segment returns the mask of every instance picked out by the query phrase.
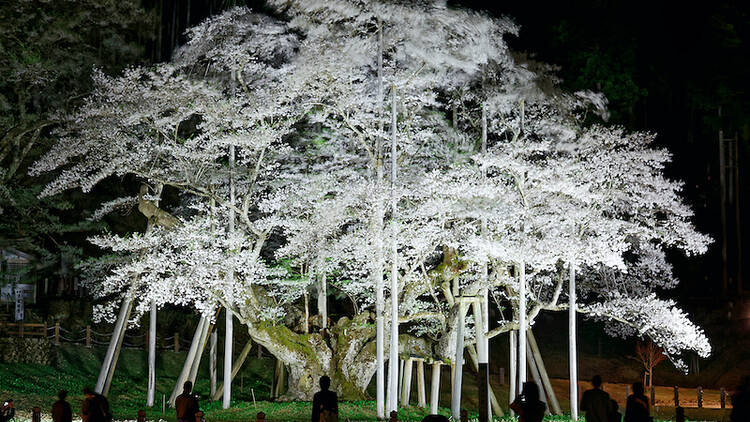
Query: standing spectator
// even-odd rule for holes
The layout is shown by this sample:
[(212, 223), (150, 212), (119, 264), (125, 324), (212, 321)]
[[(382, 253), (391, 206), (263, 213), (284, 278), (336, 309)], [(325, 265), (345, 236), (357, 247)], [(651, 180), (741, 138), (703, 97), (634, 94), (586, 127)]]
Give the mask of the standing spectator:
[(651, 420), (649, 408), (649, 402), (644, 393), (644, 387), (642, 383), (637, 382), (632, 385), (633, 389), (633, 393), (627, 399), (624, 422), (650, 422)]
[(319, 383), (321, 390), (314, 395), (313, 399), (312, 418), (311, 417), (312, 422), (338, 422), (338, 401), (336, 393), (329, 390), (331, 381), (329, 377), (324, 375), (320, 378)]
[(53, 422), (72, 422), (72, 412), (70, 404), (66, 400), (67, 394), (67, 390), (58, 390), (58, 401), (55, 402), (52, 407), (52, 418)]
[(0, 422), (5, 422), (9, 421), (14, 418), (15, 412), (14, 404), (12, 399), (7, 399), (9, 400), (5, 401), (0, 409)]
[(516, 412), (519, 416), (519, 422), (540, 422), (543, 420), (546, 408), (546, 404), (539, 399), (540, 395), (538, 385), (534, 382), (524, 382), (522, 392), (514, 401), (510, 406), (512, 410)]
[(88, 387), (83, 388), (84, 398), (85, 396), (81, 411), (82, 418), (82, 422), (109, 422), (113, 419), (110, 411), (108, 402), (106, 398), (100, 394), (95, 393)]
[(193, 386), (191, 381), (186, 381), (183, 386), (183, 393), (178, 396), (175, 401), (175, 408), (178, 422), (195, 422), (195, 416), (199, 409), (199, 405), (196, 397), (192, 394), (192, 388)]
[(602, 383), (602, 377), (596, 374), (591, 381), (593, 388), (584, 392), (582, 398), (580, 407), (582, 411), (586, 412), (586, 422), (608, 422), (611, 411), (610, 395), (601, 389)]
[(730, 422), (750, 421), (750, 377), (745, 377), (742, 384), (741, 384), (736, 392), (732, 395), (731, 400), (733, 407), (730, 416)]

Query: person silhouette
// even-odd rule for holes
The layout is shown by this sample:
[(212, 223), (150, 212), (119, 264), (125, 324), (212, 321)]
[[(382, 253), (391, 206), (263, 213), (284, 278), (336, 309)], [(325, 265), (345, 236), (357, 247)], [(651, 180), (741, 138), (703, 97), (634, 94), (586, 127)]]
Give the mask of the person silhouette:
[(55, 402), (52, 407), (52, 418), (53, 422), (72, 422), (72, 410), (70, 404), (66, 400), (67, 394), (67, 390), (58, 390), (58, 401)]
[(311, 417), (312, 422), (338, 422), (338, 401), (336, 393), (329, 390), (331, 382), (330, 378), (324, 375), (320, 378), (319, 383), (321, 390), (314, 395), (313, 399), (312, 418)]
[(750, 376), (748, 376), (743, 379), (742, 383), (731, 397), (732, 407), (733, 407), (730, 416), (730, 422), (749, 421), (750, 419)]
[(644, 387), (642, 383), (637, 382), (632, 385), (633, 393), (627, 399), (624, 422), (649, 422), (651, 419), (649, 409), (649, 402), (644, 393)]
[(611, 409), (610, 397), (609, 394), (601, 389), (602, 383), (602, 377), (596, 374), (591, 381), (593, 388), (584, 392), (581, 400), (580, 409), (586, 413), (585, 417), (587, 422), (608, 422)]
[(183, 392), (175, 399), (175, 407), (177, 419), (178, 422), (195, 422), (195, 416), (199, 409), (198, 401), (192, 393), (192, 389), (193, 385), (191, 381), (186, 381), (183, 385)]
[(540, 422), (543, 420), (546, 408), (546, 404), (539, 400), (540, 395), (538, 385), (534, 382), (524, 382), (521, 394), (516, 398), (510, 406), (512, 410), (516, 412), (519, 416), (519, 422)]
[(9, 421), (14, 418), (15, 414), (15, 410), (14, 406), (13, 399), (9, 399), (3, 403), (2, 407), (0, 407), (0, 422), (5, 422)]
[(108, 400), (102, 395), (94, 392), (88, 387), (83, 388), (84, 398), (81, 411), (82, 422), (108, 422), (112, 420), (112, 416), (110, 412)]
[(675, 422), (685, 422), (685, 415), (684, 408), (678, 406), (675, 410)]

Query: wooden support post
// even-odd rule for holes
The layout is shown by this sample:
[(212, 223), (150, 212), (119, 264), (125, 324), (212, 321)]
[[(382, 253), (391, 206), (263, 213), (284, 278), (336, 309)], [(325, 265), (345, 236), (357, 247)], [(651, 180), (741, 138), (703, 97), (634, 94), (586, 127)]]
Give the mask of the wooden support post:
[(454, 388), (455, 368), (455, 362), (452, 361), (450, 364), (450, 375), (451, 391), (451, 395), (453, 395)]
[(60, 345), (60, 323), (58, 322), (55, 323), (54, 338), (54, 344), (58, 346)]
[(468, 422), (468, 411), (466, 410), (461, 410), (460, 415), (460, 422)]
[(703, 390), (702, 386), (698, 386), (697, 389), (697, 394), (698, 408), (703, 408)]
[(285, 371), (286, 373), (286, 366), (282, 363), (284, 362), (279, 361), (280, 363), (280, 367), (279, 376), (277, 384), (277, 392), (276, 397), (281, 397), (284, 391), (286, 376)]
[(430, 414), (438, 414), (439, 398), (440, 385), (441, 367), (441, 362), (437, 361), (432, 363), (431, 382), (431, 394), (430, 398), (431, 402), (430, 407)]
[(673, 388), (674, 392), (674, 406), (677, 407), (675, 408), (680, 407), (679, 394), (679, 388), (678, 386), (674, 386)]
[(426, 399), (425, 382), (424, 359), (417, 359), (417, 379), (418, 401), (418, 406), (426, 409)]
[(146, 422), (146, 414), (144, 410), (138, 410), (137, 413), (137, 422)]
[(88, 324), (86, 327), (85, 342), (85, 347), (89, 348), (93, 347), (91, 345), (91, 328)]
[(41, 422), (41, 409), (38, 407), (33, 407), (32, 410), (32, 422)]
[(403, 391), (404, 372), (405, 362), (403, 359), (399, 359), (399, 364), (398, 383), (398, 390), (397, 390), (399, 397), (400, 397)]
[(283, 362), (277, 359), (276, 362), (274, 373), (272, 391), (272, 398), (279, 398), (281, 390), (281, 385), (283, 381), (283, 375), (284, 367)]
[[(539, 389), (540, 396), (540, 400), (546, 404), (550, 403), (549, 402), (546, 393), (541, 380), (534, 356), (531, 351), (531, 349), (527, 340), (527, 359), (528, 367), (532, 376), (533, 381), (536, 383)], [(549, 405), (547, 405), (545, 411), (547, 414), (551, 414)]]
[(725, 409), (726, 407), (726, 391), (724, 387), (721, 387), (720, 390), (720, 407), (721, 409)]
[[(253, 342), (249, 338), (248, 341), (241, 352), (239, 356), (236, 358), (232, 367), (231, 379), (234, 379), (244, 363), (252, 347)], [(213, 400), (218, 400), (223, 394), (223, 384), (224, 383), (220, 384), (215, 393), (212, 397)]]
[(562, 414), (562, 410), (555, 393), (550, 380), (540, 352), (539, 348), (532, 330), (530, 328), (528, 332), (527, 340), (531, 349), (531, 353), (534, 358), (541, 377), (543, 388), (546, 389), (552, 413), (558, 415)]
[(177, 333), (174, 333), (173, 342), (174, 340), (174, 352), (176, 353), (180, 351), (179, 333), (175, 332)]
[[(496, 396), (491, 386), (488, 386), (488, 390), (490, 401), (491, 409), (494, 414), (499, 417), (505, 416), (501, 406), (499, 401)], [(478, 358), (476, 350), (474, 345), (472, 345), (467, 348), (474, 370), (478, 370)]]
[(413, 359), (408, 357), (405, 361), (404, 370), (402, 389), (401, 401), (401, 405), (405, 407), (409, 405), (411, 388), (412, 381)]

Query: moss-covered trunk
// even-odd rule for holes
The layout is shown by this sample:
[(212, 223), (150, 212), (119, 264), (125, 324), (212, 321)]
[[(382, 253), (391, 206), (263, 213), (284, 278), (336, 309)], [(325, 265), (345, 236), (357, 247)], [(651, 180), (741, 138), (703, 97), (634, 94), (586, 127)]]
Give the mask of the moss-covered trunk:
[(242, 319), (254, 341), (264, 346), (267, 350), (289, 368), (288, 389), (281, 399), (286, 400), (311, 400), (313, 395), (318, 389), (318, 381), (321, 376), (328, 375), (332, 381), (332, 389), (336, 391), (341, 398), (353, 400), (366, 398), (366, 390), (375, 370), (375, 327), (368, 312), (351, 319), (345, 317), (325, 330), (309, 334), (297, 333), (283, 325), (276, 325), (266, 322)]

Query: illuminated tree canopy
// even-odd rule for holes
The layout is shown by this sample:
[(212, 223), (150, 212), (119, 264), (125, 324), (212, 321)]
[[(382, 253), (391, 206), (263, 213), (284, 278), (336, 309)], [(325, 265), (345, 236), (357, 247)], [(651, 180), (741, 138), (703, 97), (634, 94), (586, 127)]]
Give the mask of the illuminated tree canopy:
[[(703, 253), (710, 239), (694, 230), (691, 211), (680, 196), (681, 185), (663, 175), (670, 153), (652, 146), (653, 135), (582, 123), (591, 112), (606, 118), (606, 98), (593, 92), (562, 92), (548, 66), (510, 52), (502, 36), (518, 32), (512, 22), (464, 10), (436, 7), (430, 2), (270, 1), (286, 21), (241, 8), (232, 9), (189, 30), (189, 40), (167, 65), (130, 69), (117, 76), (94, 72), (94, 91), (78, 111), (66, 117), (59, 142), (32, 168), (32, 174), (59, 171), (42, 196), (79, 188), (86, 192), (107, 178), (129, 176), (138, 180), (137, 194), (105, 203), (94, 217), (135, 205), (155, 226), (146, 233), (97, 235), (90, 241), (117, 256), (88, 262), (89, 282), (97, 296), (134, 297), (138, 319), (152, 303), (190, 306), (212, 319), (218, 306), (230, 307), (252, 337), (291, 369), (287, 398), (308, 398), (319, 375), (330, 374), (334, 388), (347, 397), (362, 397), (375, 371), (375, 282), (390, 277), (390, 258), (382, 245), (398, 242), (399, 291), (385, 295), (399, 304), (399, 351), (438, 360), (452, 360), (458, 306), (453, 285), (469, 296), (487, 288), (501, 318), (491, 321), (490, 337), (518, 329), (519, 264), (526, 270), (529, 324), (542, 311), (567, 310), (565, 263), (574, 263), (580, 271), (578, 312), (605, 321), (612, 334), (649, 336), (679, 366), (682, 352), (711, 353), (707, 338), (672, 301), (659, 299), (655, 293), (676, 284), (664, 251), (675, 248), (690, 254)], [(308, 315), (310, 293), (323, 285), (347, 298), (340, 308), (353, 310), (319, 331), (321, 320)], [(399, 181), (393, 193), (387, 185), (390, 115), (396, 105)], [(228, 147), (235, 149), (236, 203), (230, 200)], [(378, 81), (378, 33), (382, 30), (382, 93)], [(480, 140), (482, 108), (487, 118), (487, 146), (483, 151)], [(116, 301), (97, 309), (99, 317), (113, 319)], [(227, 232), (230, 209), (238, 216), (236, 232)], [(388, 204), (390, 194), (397, 196), (398, 213), (394, 215)], [(180, 199), (164, 202), (164, 191)]]

